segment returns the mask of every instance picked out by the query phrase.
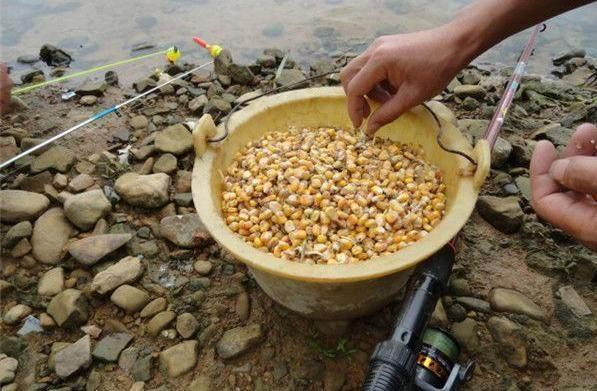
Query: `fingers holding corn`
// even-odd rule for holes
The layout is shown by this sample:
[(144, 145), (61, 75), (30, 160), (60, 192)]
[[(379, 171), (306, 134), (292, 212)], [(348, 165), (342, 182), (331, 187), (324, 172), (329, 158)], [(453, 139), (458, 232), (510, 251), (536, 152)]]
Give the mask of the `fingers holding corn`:
[(445, 189), (439, 169), (426, 162), (421, 146), (399, 144), (386, 140), (371, 141), (363, 140), (346, 130), (328, 128), (312, 129), (291, 128), (287, 131), (272, 132), (250, 143), (238, 152), (225, 174), (222, 195), (222, 212), (229, 227), (253, 246), (281, 258), (305, 263), (342, 264), (364, 261), (376, 256), (391, 254), (423, 238), (439, 223), (445, 212)]

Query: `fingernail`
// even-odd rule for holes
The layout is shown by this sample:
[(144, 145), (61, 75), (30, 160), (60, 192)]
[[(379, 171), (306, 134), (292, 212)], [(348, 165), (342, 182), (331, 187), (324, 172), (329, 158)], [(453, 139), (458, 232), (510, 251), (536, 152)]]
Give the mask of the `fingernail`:
[(561, 159), (553, 162), (550, 168), (549, 173), (551, 177), (555, 180), (561, 183), (564, 179), (565, 174), (566, 170), (567, 167), (570, 162), (569, 159)]

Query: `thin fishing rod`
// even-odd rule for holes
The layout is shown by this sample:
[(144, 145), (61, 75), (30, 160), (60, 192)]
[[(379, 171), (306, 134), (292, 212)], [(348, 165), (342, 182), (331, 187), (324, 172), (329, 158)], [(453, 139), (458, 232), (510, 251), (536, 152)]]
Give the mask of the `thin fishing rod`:
[(492, 119), (483, 138), (487, 139), (491, 150), (493, 149), (511, 103), (520, 84), (521, 79), (525, 71), (528, 60), (534, 49), (538, 33), (544, 31), (546, 27), (543, 23), (535, 26), (520, 56), (519, 60), (515, 69), (500, 101), (495, 111)]
[(63, 81), (79, 77), (107, 69), (123, 65), (164, 54), (169, 55), (169, 53), (180, 53), (176, 47), (172, 47), (167, 49), (152, 53), (142, 55), (108, 64), (106, 64), (89, 69), (77, 72), (53, 79), (43, 82), (34, 84), (24, 87), (15, 89), (12, 91), (12, 95), (17, 95), (36, 89)]
[(40, 149), (89, 124), (107, 115), (117, 111), (118, 109), (144, 97), (177, 80), (189, 75), (194, 72), (207, 66), (213, 64), (213, 60), (212, 60), (179, 75), (147, 91), (125, 101), (119, 104), (109, 108), (94, 115), (82, 122), (56, 135), (0, 164), (0, 170), (8, 166), (12, 163), (30, 154), (35, 151)]

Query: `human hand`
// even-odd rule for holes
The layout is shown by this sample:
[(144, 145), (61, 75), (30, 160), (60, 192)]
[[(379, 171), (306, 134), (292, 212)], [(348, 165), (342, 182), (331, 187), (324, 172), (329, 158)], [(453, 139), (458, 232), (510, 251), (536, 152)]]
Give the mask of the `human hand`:
[(537, 213), (544, 219), (567, 232), (589, 248), (597, 251), (597, 126), (590, 124), (579, 125), (559, 160), (557, 152), (553, 145), (547, 141), (540, 141), (537, 145), (533, 154), (530, 170), (531, 176), (532, 204)]
[(6, 64), (0, 62), (0, 114), (7, 112), (10, 105), (11, 97), (11, 90), (13, 86), (13, 82), (8, 75), (8, 70)]
[(371, 109), (364, 96), (366, 96), (383, 104), (372, 114), (368, 121), (367, 134), (372, 135), (382, 126), (397, 118), (408, 109), (429, 99), (441, 92), (469, 60), (463, 54), (464, 50), (460, 45), (457, 33), (453, 32), (450, 26), (443, 26), (435, 29), (412, 33), (379, 37), (370, 45), (368, 49), (349, 63), (340, 74), (343, 87), (347, 96), (349, 116), (355, 127), (360, 127), (364, 119), (369, 116)]

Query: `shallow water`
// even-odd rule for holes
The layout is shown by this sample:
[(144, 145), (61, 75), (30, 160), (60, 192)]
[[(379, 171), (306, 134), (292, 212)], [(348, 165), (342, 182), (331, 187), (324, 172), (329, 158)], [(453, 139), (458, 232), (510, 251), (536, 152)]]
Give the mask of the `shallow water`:
[[(18, 55), (37, 54), (42, 43), (51, 43), (69, 51), (76, 60), (71, 66), (75, 69), (82, 69), (129, 57), (133, 46), (141, 42), (150, 42), (160, 49), (176, 44), (183, 50), (183, 60), (199, 63), (208, 58), (191, 40), (191, 35), (198, 35), (209, 41), (229, 47), (237, 59), (248, 61), (259, 55), (264, 48), (275, 47), (291, 50), (293, 58), (303, 62), (335, 52), (360, 51), (378, 35), (413, 31), (432, 27), (449, 20), (459, 8), (471, 1), (461, 0), (261, 0), (241, 1), (219, 0), (110, 0), (94, 1), (72, 0), (0, 0), (0, 59), (14, 66), (16, 74), (30, 68), (16, 63)], [(597, 55), (597, 3), (558, 17), (549, 23), (548, 30), (540, 36), (535, 58), (531, 62), (531, 69), (538, 73), (546, 70), (549, 58), (560, 51), (575, 47), (585, 48), (591, 55)], [(523, 32), (499, 45), (480, 58), (485, 61), (513, 64), (528, 34)], [(153, 59), (118, 69), (121, 80), (144, 74), (163, 61)]]

